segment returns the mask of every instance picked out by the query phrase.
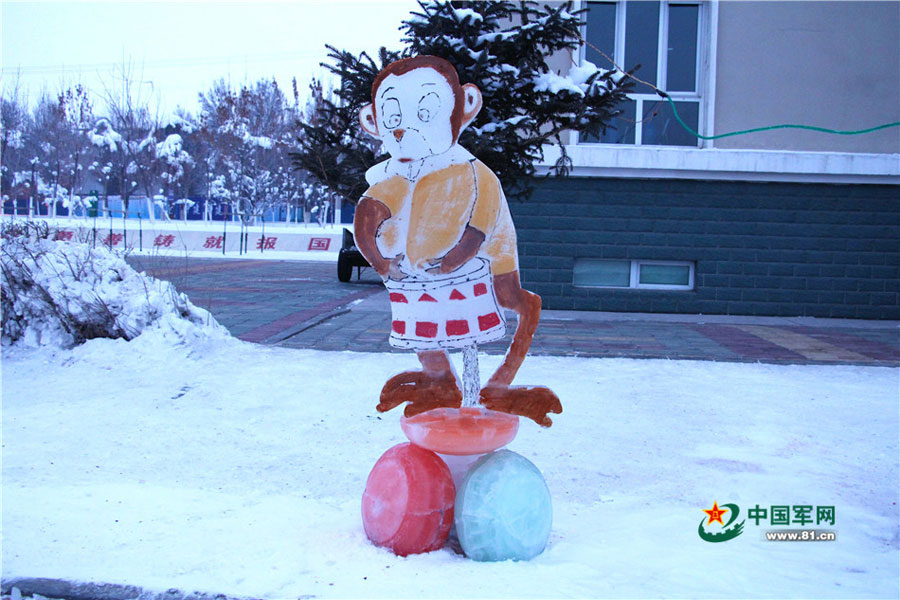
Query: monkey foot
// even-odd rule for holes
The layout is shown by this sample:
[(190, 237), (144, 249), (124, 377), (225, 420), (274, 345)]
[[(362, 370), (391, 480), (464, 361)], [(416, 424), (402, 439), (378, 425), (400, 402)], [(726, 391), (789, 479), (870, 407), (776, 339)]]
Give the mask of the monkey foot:
[(405, 402), (408, 403), (404, 411), (405, 417), (411, 417), (429, 410), (443, 407), (456, 408), (460, 406), (462, 401), (462, 394), (457, 384), (456, 378), (449, 372), (433, 375), (420, 371), (408, 371), (394, 376), (384, 385), (380, 397), (380, 401), (376, 408), (380, 412), (386, 412)]
[(488, 409), (529, 418), (542, 427), (551, 427), (552, 421), (546, 413), (562, 413), (562, 407), (558, 396), (548, 388), (540, 386), (533, 387), (527, 386), (487, 386), (480, 391), (480, 402)]

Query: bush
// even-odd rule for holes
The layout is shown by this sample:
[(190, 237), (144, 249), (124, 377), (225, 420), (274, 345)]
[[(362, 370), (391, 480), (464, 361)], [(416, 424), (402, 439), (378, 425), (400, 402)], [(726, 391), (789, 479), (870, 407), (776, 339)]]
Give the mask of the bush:
[(135, 271), (120, 254), (103, 247), (93, 247), (85, 242), (54, 241), (55, 232), (42, 223), (3, 224), (0, 257), (2, 269), (2, 292), (0, 296), (0, 311), (2, 315), (2, 341), (4, 345), (21, 342), (29, 346), (54, 345), (68, 348), (93, 338), (116, 338), (133, 339), (149, 328), (158, 327), (172, 329), (183, 341), (189, 329), (204, 328), (209, 333), (225, 334), (225, 330), (208, 312), (193, 305), (185, 295), (176, 291), (172, 284)]

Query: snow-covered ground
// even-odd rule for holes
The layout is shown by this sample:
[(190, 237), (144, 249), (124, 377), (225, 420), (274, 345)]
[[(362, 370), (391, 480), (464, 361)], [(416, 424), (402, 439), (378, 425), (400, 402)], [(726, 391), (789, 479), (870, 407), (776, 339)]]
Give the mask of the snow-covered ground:
[[(767, 597), (865, 598), (898, 596), (898, 369), (839, 366), (793, 366), (648, 360), (531, 357), (525, 362), (519, 382), (548, 385), (560, 395), (565, 411), (548, 430), (525, 421), (510, 448), (532, 460), (545, 473), (554, 501), (554, 524), (548, 549), (529, 563), (476, 563), (446, 550), (401, 559), (368, 543), (361, 524), (360, 501), (368, 472), (382, 452), (403, 440), (397, 410), (381, 416), (374, 409), (380, 387), (391, 374), (416, 365), (414, 355), (334, 353), (264, 347), (217, 335), (184, 345), (158, 327), (130, 341), (98, 339), (72, 349), (3, 349), (3, 577), (63, 578), (270, 598), (325, 597), (404, 598), (435, 597)], [(834, 505), (836, 542), (778, 543), (764, 540), (765, 521), (726, 543), (707, 543), (697, 535), (698, 525), (714, 502), (738, 504), (744, 512), (756, 505)], [(483, 356), (484, 377), (498, 358)]]

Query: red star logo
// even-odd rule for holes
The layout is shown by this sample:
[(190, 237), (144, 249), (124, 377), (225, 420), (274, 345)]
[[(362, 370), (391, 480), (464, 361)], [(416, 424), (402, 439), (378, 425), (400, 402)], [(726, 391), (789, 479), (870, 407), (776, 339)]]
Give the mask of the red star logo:
[(719, 509), (717, 502), (714, 502), (713, 508), (709, 510), (703, 509), (703, 511), (710, 517), (705, 525), (709, 525), (716, 521), (717, 521), (724, 526), (724, 523), (722, 519), (722, 515), (726, 513), (730, 509)]

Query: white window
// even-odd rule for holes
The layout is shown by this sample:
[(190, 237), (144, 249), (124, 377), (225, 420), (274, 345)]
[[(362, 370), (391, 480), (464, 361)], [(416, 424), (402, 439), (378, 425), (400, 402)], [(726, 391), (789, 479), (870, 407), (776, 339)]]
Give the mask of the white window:
[(580, 258), (575, 260), (573, 271), (573, 284), (577, 287), (591, 287), (670, 290), (694, 290), (695, 265), (691, 262), (658, 261), (642, 260), (612, 260)]
[[(602, 68), (613, 68), (608, 59), (591, 46), (595, 47), (610, 57), (622, 68), (630, 70), (640, 64), (634, 76), (654, 85), (670, 95), (682, 120), (693, 130), (703, 134), (709, 103), (706, 99), (710, 88), (706, 56), (709, 52), (709, 8), (707, 2), (684, 0), (623, 0), (619, 1), (587, 1), (584, 37), (589, 43), (583, 47), (582, 58)], [(598, 138), (584, 137), (579, 141), (586, 143), (676, 146), (697, 147), (702, 145), (698, 139), (683, 128), (677, 121), (670, 104), (647, 85), (635, 82), (634, 91), (620, 107), (624, 113), (612, 120), (606, 134)]]

